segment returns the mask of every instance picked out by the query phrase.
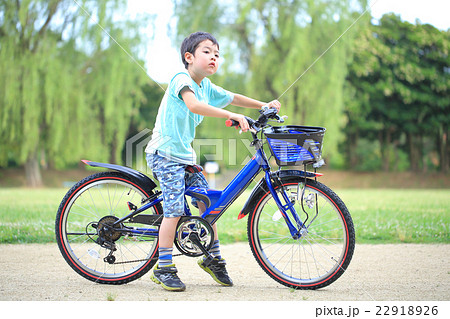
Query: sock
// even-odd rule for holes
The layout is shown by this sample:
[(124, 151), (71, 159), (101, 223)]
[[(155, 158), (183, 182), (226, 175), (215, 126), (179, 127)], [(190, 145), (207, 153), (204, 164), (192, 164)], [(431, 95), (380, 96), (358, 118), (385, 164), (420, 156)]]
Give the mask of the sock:
[(173, 248), (169, 248), (159, 247), (158, 252), (159, 250), (159, 258), (158, 263), (159, 267), (161, 267), (168, 266), (173, 264), (172, 259)]
[(209, 252), (215, 257), (219, 259), (221, 259), (220, 245), (219, 240), (215, 240), (212, 247)]

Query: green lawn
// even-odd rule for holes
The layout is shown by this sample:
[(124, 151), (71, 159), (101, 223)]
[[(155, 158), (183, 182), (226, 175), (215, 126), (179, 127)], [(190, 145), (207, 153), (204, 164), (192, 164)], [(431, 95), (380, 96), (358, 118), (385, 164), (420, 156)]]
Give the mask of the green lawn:
[[(353, 218), (356, 230), (357, 242), (362, 243), (449, 243), (450, 207), (450, 189), (432, 190), (356, 189), (341, 189), (336, 191), (346, 204)], [(54, 222), (59, 203), (68, 189), (43, 189), (35, 190), (19, 188), (0, 188), (0, 243), (37, 243), (54, 242)], [(246, 241), (247, 218), (237, 221), (237, 216), (249, 193), (248, 190), (237, 200), (221, 218), (218, 223), (221, 243), (230, 243), (236, 241)]]

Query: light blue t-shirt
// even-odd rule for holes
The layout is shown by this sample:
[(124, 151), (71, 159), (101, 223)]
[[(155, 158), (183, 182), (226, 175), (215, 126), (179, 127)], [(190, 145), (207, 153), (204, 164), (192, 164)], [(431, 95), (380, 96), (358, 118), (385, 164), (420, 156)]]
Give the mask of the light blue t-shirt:
[(190, 76), (187, 72), (182, 72), (177, 74), (172, 78), (161, 102), (153, 131), (152, 138), (148, 144), (145, 151), (147, 153), (153, 153), (157, 150), (159, 154), (179, 163), (192, 165), (196, 163), (196, 155), (191, 145), (195, 137), (195, 128), (203, 121), (203, 116), (194, 113), (189, 110), (183, 100), (180, 94), (183, 88), (188, 87), (195, 95), (197, 100), (219, 108), (223, 108), (232, 102), (234, 95), (220, 87), (213, 84), (209, 79), (205, 77), (199, 86)]

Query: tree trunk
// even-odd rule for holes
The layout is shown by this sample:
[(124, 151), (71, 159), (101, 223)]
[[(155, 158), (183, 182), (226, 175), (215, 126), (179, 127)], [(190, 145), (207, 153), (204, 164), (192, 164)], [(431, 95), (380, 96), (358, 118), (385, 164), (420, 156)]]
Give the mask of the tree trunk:
[(348, 137), (348, 146), (347, 144), (348, 157), (350, 165), (350, 169), (354, 169), (358, 163), (358, 159), (356, 149), (357, 151), (358, 141), (358, 131), (355, 133), (350, 133)]
[[(387, 172), (390, 170), (390, 158), (391, 138), (391, 128), (388, 128), (384, 130), (384, 141), (381, 146), (382, 152), (382, 166), (384, 171)], [(382, 137), (379, 141), (383, 141)]]
[(424, 141), (423, 135), (418, 137), (420, 148), (420, 157), (422, 165), (422, 171), (423, 173), (427, 173), (428, 172), (427, 157), (425, 152), (424, 151), (425, 146), (426, 142), (426, 138), (424, 143)]
[(393, 149), (394, 159), (393, 170), (395, 171), (399, 171), (399, 149), (398, 151), (399, 140), (397, 139), (395, 139), (393, 143)]
[(417, 139), (415, 134), (411, 133), (408, 133), (409, 154), (410, 162), (410, 170), (413, 171), (418, 171), (419, 169), (420, 154), (419, 149), (420, 146)]
[(43, 186), (43, 183), (41, 174), (39, 164), (36, 153), (30, 155), (26, 163), (25, 164), (25, 170), (27, 185), (29, 187), (34, 187), (34, 188)]
[(440, 169), (442, 173), (445, 173), (449, 172), (449, 162), (450, 146), (448, 142), (448, 137), (449, 133), (447, 127), (444, 126), (442, 130), (440, 130), (439, 135), (439, 142), (440, 164)]

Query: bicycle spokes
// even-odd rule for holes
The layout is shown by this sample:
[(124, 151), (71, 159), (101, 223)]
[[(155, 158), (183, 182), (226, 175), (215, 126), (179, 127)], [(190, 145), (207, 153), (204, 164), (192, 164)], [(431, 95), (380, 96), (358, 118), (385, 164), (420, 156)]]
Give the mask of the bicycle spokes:
[[(329, 284), (340, 276), (350, 261), (354, 246), (354, 232), (351, 219), (345, 206), (333, 192), (320, 183), (309, 181), (314, 186), (308, 185), (303, 191), (302, 202), (298, 201), (298, 177), (286, 177), (287, 181), (295, 181), (291, 183), (283, 182), (283, 186), (277, 189), (279, 197), (287, 197), (292, 205), (292, 209), (286, 210), (285, 217), (272, 194), (268, 194), (260, 200), (248, 223), (251, 247), (258, 262), (267, 273), (276, 280), (285, 285), (298, 288), (315, 289)], [(292, 215), (293, 210), (299, 219), (303, 221), (302, 225), (297, 225), (297, 232), (293, 235), (286, 220), (296, 220)], [(284, 196), (279, 193), (285, 192)], [(308, 220), (307, 224), (303, 223)]]

